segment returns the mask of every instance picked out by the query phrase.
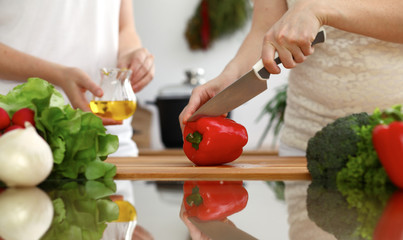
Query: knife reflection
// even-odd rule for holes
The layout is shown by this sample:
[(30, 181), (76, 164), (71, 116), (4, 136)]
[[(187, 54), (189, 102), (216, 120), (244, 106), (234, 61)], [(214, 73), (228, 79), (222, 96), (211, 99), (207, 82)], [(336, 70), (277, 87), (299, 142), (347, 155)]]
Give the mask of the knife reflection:
[(213, 240), (250, 240), (256, 240), (258, 239), (249, 234), (239, 229), (235, 226), (231, 224), (221, 221), (217, 220), (209, 221), (202, 221), (194, 217), (188, 217), (189, 221), (198, 228), (201, 232), (209, 237)]

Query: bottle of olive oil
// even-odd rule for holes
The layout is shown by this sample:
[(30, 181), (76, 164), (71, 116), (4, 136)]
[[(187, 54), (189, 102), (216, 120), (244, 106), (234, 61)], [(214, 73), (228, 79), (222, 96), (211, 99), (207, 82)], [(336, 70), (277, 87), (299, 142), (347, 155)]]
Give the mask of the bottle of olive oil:
[(102, 97), (98, 97), (94, 96), (90, 104), (91, 111), (96, 115), (103, 118), (108, 118), (116, 120), (123, 120), (128, 118), (133, 115), (136, 109), (137, 105), (137, 100), (130, 83), (130, 78), (132, 71), (127, 69), (111, 68), (104, 68), (100, 69), (101, 77), (100, 85), (104, 93)]
[(123, 120), (133, 115), (136, 109), (137, 105), (136, 101), (131, 101), (125, 100), (127, 101), (91, 101), (90, 104), (91, 111), (96, 115), (100, 117), (107, 118), (111, 118), (115, 120)]

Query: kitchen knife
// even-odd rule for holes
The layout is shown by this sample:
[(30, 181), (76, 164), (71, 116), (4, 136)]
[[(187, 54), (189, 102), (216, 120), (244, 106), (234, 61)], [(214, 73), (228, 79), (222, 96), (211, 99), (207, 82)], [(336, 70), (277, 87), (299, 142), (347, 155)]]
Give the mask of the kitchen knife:
[[(227, 113), (248, 101), (267, 89), (267, 81), (271, 74), (265, 69), (261, 59), (252, 67), (254, 68), (212, 98), (199, 108), (187, 121), (195, 121), (199, 118), (205, 116), (218, 116)], [(323, 42), (325, 41), (326, 37), (325, 31), (322, 27), (312, 43), (312, 45)], [(281, 62), (276, 51), (275, 63), (280, 64)]]
[(197, 218), (193, 217), (189, 217), (190, 222), (196, 226), (201, 232), (209, 237), (213, 240), (256, 240), (258, 239), (234, 226), (224, 222), (215, 220), (213, 221), (202, 221)]

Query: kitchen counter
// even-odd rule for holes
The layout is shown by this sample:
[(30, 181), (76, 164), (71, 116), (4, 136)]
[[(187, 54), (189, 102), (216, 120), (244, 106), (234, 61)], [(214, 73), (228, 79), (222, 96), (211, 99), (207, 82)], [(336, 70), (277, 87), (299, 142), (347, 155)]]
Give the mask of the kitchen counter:
[[(80, 181), (58, 181), (50, 179), (36, 189), (46, 194), (54, 205), (53, 219), (43, 220), (29, 223), (37, 225), (35, 229), (45, 229), (46, 233), (40, 239), (141, 239), (172, 240), (207, 239), (207, 235), (221, 239), (271, 239), (282, 240), (371, 239), (376, 232), (376, 239), (394, 239), (383, 235), (395, 231), (402, 232), (401, 221), (403, 213), (398, 206), (403, 204), (402, 192), (389, 190), (372, 192), (362, 189), (339, 189), (331, 184), (322, 182), (312, 182), (306, 167), (306, 159), (298, 157), (288, 158), (280, 158), (273, 152), (246, 152), (234, 162), (223, 166), (207, 167), (196, 167), (178, 150), (143, 151), (138, 158), (107, 158), (108, 162), (116, 164), (117, 170), (116, 180)], [(209, 212), (201, 209), (195, 212), (186, 208), (186, 197), (189, 193), (185, 186), (196, 185), (199, 193), (209, 198), (203, 202), (205, 208), (210, 207)], [(127, 200), (134, 207), (135, 213), (130, 220), (115, 222), (111, 220), (119, 214), (114, 207), (112, 200)], [(11, 214), (0, 213), (0, 239), (10, 233), (11, 226), (5, 233), (2, 224), (12, 222), (12, 217), (19, 215), (17, 209), (9, 208)], [(115, 184), (128, 183), (134, 198), (130, 199), (116, 191)], [(204, 218), (213, 218), (211, 212), (223, 211), (223, 206), (232, 206), (235, 210), (227, 214), (221, 213), (223, 217), (218, 220), (200, 221)], [(16, 189), (3, 189), (0, 193), (0, 204), (16, 202), (9, 194)], [(25, 223), (14, 230), (14, 234), (22, 234), (33, 229)], [(40, 219), (40, 211), (34, 208), (29, 216), (33, 219)], [(400, 225), (384, 224), (392, 222), (391, 210), (398, 219)], [(129, 216), (129, 207), (119, 213)], [(25, 197), (26, 202), (32, 202), (35, 198)], [(35, 206), (42, 206), (40, 202), (35, 202)], [(124, 238), (128, 231), (131, 237)]]

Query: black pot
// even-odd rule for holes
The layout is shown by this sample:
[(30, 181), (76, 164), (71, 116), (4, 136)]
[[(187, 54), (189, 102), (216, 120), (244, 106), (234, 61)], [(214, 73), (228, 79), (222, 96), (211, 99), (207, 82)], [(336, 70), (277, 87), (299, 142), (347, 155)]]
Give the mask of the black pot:
[(170, 148), (183, 148), (183, 142), (182, 133), (180, 127), (179, 119), (179, 115), (187, 104), (190, 97), (168, 98), (157, 97), (155, 104), (157, 106), (159, 114), (159, 120), (161, 139), (165, 147)]
[(183, 143), (182, 134), (179, 121), (179, 115), (187, 104), (191, 95), (192, 90), (197, 86), (206, 82), (203, 77), (204, 73), (204, 70), (200, 68), (186, 71), (186, 80), (182, 84), (166, 86), (162, 88), (157, 96), (156, 101), (151, 103), (157, 106), (159, 114), (160, 130), (162, 142), (166, 148), (183, 148)]

